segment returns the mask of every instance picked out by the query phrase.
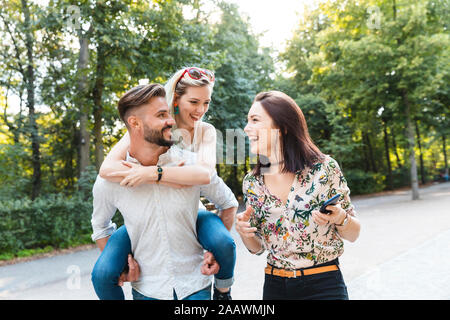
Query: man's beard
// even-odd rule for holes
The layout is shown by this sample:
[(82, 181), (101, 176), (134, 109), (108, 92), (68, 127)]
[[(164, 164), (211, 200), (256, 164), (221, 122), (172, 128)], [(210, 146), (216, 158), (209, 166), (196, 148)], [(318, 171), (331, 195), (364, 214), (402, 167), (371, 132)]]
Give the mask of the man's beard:
[(172, 126), (168, 126), (164, 127), (161, 131), (152, 129), (151, 130), (148, 126), (144, 125), (144, 138), (147, 142), (161, 146), (167, 147), (171, 147), (172, 146), (174, 142), (170, 140), (166, 140), (164, 137), (163, 132), (165, 129), (172, 128)]

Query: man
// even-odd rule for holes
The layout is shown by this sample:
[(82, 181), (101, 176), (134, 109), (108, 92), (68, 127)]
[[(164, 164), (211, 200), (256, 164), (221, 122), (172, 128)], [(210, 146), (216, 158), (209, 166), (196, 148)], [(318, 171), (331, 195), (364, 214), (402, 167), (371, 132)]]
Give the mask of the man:
[[(92, 218), (93, 238), (102, 251), (116, 226), (110, 221), (117, 209), (122, 213), (131, 244), (133, 254), (140, 268), (140, 279), (132, 283), (134, 299), (210, 299), (211, 278), (201, 273), (203, 262), (203, 249), (196, 238), (196, 220), (200, 193), (216, 204), (223, 213), (234, 215), (237, 209), (238, 203), (231, 191), (215, 173), (210, 179), (210, 184), (177, 189), (160, 183), (143, 185), (133, 188), (124, 187), (117, 183), (109, 182), (98, 176), (93, 189), (94, 199), (94, 209)], [(128, 129), (130, 136), (130, 147), (127, 160), (147, 166), (159, 166), (155, 173), (160, 180), (164, 174), (174, 174), (173, 168), (183, 161), (186, 165), (195, 164), (195, 154), (172, 145), (170, 129), (175, 122), (169, 113), (169, 108), (166, 101), (164, 88), (157, 83), (133, 88), (123, 96), (119, 102), (119, 112)], [(206, 169), (207, 178), (209, 182), (209, 173)]]

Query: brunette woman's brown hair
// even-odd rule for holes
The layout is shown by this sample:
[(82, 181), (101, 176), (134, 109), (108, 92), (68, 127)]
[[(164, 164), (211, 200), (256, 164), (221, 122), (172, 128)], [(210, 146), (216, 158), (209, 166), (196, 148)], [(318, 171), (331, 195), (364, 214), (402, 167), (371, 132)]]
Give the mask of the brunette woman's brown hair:
[[(312, 167), (314, 163), (323, 159), (324, 155), (314, 143), (309, 134), (305, 118), (300, 108), (292, 98), (282, 92), (276, 91), (270, 91), (268, 92), (262, 92), (256, 95), (254, 102), (259, 102), (272, 119), (274, 124), (281, 134), (281, 152), (283, 156), (282, 172), (289, 172), (294, 173), (307, 167)], [(252, 174), (261, 175), (261, 167), (266, 167), (267, 165), (262, 164), (259, 158)]]

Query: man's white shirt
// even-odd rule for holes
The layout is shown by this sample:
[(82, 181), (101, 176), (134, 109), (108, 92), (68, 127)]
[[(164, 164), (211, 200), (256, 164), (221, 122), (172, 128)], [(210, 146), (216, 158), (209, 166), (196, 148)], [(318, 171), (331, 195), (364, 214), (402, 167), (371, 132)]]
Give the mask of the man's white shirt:
[[(200, 194), (216, 205), (220, 210), (238, 206), (238, 202), (229, 187), (214, 173), (210, 184), (179, 189), (173, 188), (159, 184), (147, 184), (131, 188), (122, 186), (118, 183), (110, 182), (98, 176), (93, 188), (92, 238), (94, 241), (111, 235), (117, 227), (111, 220), (118, 209), (123, 216), (125, 225), (131, 241), (133, 256), (140, 265), (141, 275), (138, 281), (131, 284), (134, 289), (144, 295), (152, 298), (172, 300), (174, 289), (178, 299), (182, 299), (208, 286), (211, 282), (211, 276), (204, 276), (200, 271), (203, 260), (203, 249), (197, 240), (196, 223)], [(168, 151), (159, 157), (158, 165), (165, 166), (175, 166), (182, 160), (186, 161), (185, 166), (196, 163), (196, 154), (182, 149), (173, 145)], [(126, 160), (137, 162), (128, 155)]]

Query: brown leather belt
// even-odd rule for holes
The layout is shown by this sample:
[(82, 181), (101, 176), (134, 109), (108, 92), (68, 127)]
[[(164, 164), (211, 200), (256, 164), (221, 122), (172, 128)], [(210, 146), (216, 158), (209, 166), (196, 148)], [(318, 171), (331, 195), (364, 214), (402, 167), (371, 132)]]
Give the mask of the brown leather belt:
[(293, 278), (297, 277), (310, 275), (339, 270), (339, 267), (336, 265), (331, 265), (313, 268), (294, 270), (289, 270), (276, 268), (268, 264), (267, 263), (267, 267), (265, 269), (265, 273), (277, 276), (284, 277)]

